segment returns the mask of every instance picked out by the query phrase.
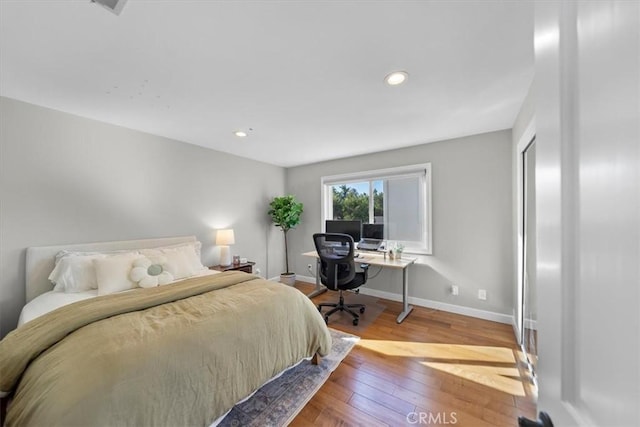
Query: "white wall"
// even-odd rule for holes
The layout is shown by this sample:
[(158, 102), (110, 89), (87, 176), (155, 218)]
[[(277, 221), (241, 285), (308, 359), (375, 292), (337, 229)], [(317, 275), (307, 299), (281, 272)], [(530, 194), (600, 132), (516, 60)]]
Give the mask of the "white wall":
[(208, 265), (216, 264), (220, 252), (212, 245), (216, 228), (234, 227), (236, 239), (232, 251), (253, 260), (267, 277), (279, 274), (283, 260), (281, 234), (272, 226), (266, 213), (270, 198), (284, 193), (285, 173), (282, 168), (44, 108), (2, 97), (0, 104), (0, 337), (14, 328), (21, 308), (25, 303), (24, 280), (25, 248), (30, 246), (146, 238), (195, 234), (203, 243), (203, 262)]
[(525, 98), (518, 114), (514, 122), (512, 130), (512, 139), (515, 146), (518, 142), (525, 132), (530, 123), (535, 117), (535, 100), (534, 95), (535, 85), (532, 83)]
[[(304, 203), (303, 221), (296, 229), (290, 232), (292, 265), (298, 274), (309, 276), (306, 266), (313, 261), (300, 255), (304, 251), (313, 250), (312, 234), (321, 230), (321, 187), (320, 180), (321, 176), (431, 162), (433, 174), (432, 190), (433, 210), (433, 256), (428, 256), (410, 271), (410, 296), (438, 302), (463, 306), (511, 316), (514, 296), (513, 216), (512, 167), (512, 138), (510, 130), (495, 132), (349, 158), (342, 159), (287, 169), (287, 191)], [(378, 277), (369, 281), (366, 287), (401, 294), (402, 281), (401, 272), (383, 270)], [(449, 290), (452, 283), (460, 286), (460, 296), (452, 297)], [(487, 289), (487, 301), (477, 300), (477, 289)]]

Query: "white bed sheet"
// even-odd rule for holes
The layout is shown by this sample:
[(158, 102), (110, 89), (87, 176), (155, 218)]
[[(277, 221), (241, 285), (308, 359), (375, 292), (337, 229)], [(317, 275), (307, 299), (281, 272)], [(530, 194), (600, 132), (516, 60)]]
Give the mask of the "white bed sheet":
[[(56, 291), (51, 291), (43, 293), (32, 300), (24, 306), (20, 314), (18, 322), (18, 327), (34, 319), (63, 306), (83, 300), (99, 296), (97, 290), (91, 290), (77, 293), (68, 293)], [(219, 271), (206, 269), (192, 277), (211, 275), (220, 273)]]
[(34, 319), (63, 306), (76, 302), (98, 296), (97, 290), (93, 290), (75, 293), (66, 293), (58, 291), (50, 291), (38, 296), (25, 305), (22, 310), (18, 322), (18, 327), (29, 321)]

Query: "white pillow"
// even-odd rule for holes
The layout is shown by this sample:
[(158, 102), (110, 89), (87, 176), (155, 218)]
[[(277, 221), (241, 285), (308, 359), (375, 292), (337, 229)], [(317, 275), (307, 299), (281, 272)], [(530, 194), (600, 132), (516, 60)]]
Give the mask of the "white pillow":
[(181, 248), (187, 246), (192, 246), (195, 252), (198, 259), (201, 259), (201, 250), (202, 244), (199, 240), (194, 242), (189, 242), (176, 244), (152, 248), (150, 249), (154, 249), (162, 251), (162, 250), (169, 249)]
[(192, 244), (178, 245), (174, 247), (166, 247), (150, 249), (141, 249), (140, 253), (151, 258), (155, 258), (165, 256), (175, 279), (181, 279), (190, 277), (202, 271), (207, 269), (201, 262), (196, 250), (196, 245)]
[(194, 274), (202, 270), (208, 270), (201, 262), (200, 252), (198, 248), (200, 246), (192, 245), (188, 246), (178, 247), (174, 249), (167, 249), (163, 252), (166, 254), (172, 251), (180, 252), (184, 255), (187, 260), (191, 265), (194, 271)]
[(134, 250), (124, 250), (102, 251), (78, 251), (60, 250), (56, 255), (55, 262), (56, 266), (60, 261), (63, 258), (71, 256), (84, 256), (101, 255), (108, 256), (117, 254), (126, 253), (137, 252)]
[(49, 280), (54, 284), (54, 291), (70, 293), (81, 292), (93, 289), (98, 289), (95, 270), (92, 261), (95, 259), (104, 258), (108, 255), (101, 254), (83, 255), (71, 254), (69, 253), (57, 258), (56, 266), (49, 276)]
[(134, 260), (144, 257), (136, 252), (131, 252), (122, 254), (110, 256), (103, 258), (94, 259), (92, 262), (95, 269), (98, 288), (98, 295), (104, 295), (136, 288), (137, 284), (130, 279), (129, 275), (133, 267)]

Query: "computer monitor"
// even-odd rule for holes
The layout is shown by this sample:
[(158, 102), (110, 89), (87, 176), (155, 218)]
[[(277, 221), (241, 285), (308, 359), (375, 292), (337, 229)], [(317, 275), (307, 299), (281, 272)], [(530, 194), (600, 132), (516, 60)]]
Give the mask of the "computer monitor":
[(326, 233), (336, 233), (347, 234), (351, 236), (356, 243), (361, 240), (361, 230), (362, 226), (360, 220), (326, 220), (325, 225), (325, 229)]
[(362, 239), (371, 239), (384, 240), (384, 224), (362, 224)]

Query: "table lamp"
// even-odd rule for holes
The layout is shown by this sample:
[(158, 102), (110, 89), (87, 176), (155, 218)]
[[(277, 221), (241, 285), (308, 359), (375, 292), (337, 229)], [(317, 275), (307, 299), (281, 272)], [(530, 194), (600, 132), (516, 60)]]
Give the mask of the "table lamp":
[(222, 229), (217, 231), (216, 240), (216, 245), (220, 246), (220, 260), (219, 262), (221, 266), (227, 266), (231, 265), (231, 255), (229, 245), (233, 245), (235, 242), (233, 229)]

